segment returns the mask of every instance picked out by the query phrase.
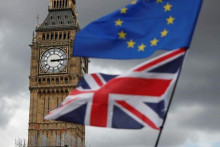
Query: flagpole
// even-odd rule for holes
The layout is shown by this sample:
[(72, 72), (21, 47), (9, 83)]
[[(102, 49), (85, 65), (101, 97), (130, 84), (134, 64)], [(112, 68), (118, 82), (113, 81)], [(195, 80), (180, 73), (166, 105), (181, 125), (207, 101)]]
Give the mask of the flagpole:
[(182, 67), (183, 63), (180, 68), (179, 73), (177, 77), (177, 79), (174, 86), (171, 96), (170, 101), (169, 101), (167, 110), (165, 115), (164, 120), (161, 127), (160, 126), (160, 131), (158, 136), (157, 139), (156, 144), (155, 142), (155, 147), (158, 147), (159, 142), (161, 137), (161, 135), (163, 131), (164, 125), (166, 121), (168, 113), (170, 109), (171, 104), (174, 96), (178, 81), (179, 81), (179, 79), (182, 69)]

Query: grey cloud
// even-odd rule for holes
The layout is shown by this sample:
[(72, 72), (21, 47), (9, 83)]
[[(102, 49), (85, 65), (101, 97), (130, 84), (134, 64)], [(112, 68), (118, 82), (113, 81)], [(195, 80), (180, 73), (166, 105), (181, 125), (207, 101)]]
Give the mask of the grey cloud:
[(9, 120), (9, 118), (11, 115), (12, 114), (7, 111), (8, 108), (5, 108), (5, 103), (1, 98), (0, 100), (0, 109), (1, 107), (0, 116), (0, 121), (1, 119), (0, 124), (0, 128), (4, 128), (7, 124)]
[(76, 2), (77, 11), (79, 14), (78, 19), (79, 23), (82, 28), (84, 27), (90, 22), (111, 12), (116, 10), (123, 6), (127, 5), (128, 3), (132, 1), (133, 0), (108, 0), (110, 1), (104, 0), (79, 0), (77, 1)]
[(185, 113), (186, 115), (177, 119), (178, 121), (179, 126), (183, 126), (186, 128), (191, 129), (189, 130), (194, 130), (207, 133), (207, 134), (212, 133), (217, 133), (217, 135), (220, 131), (219, 125), (220, 119), (220, 118), (216, 116), (220, 116), (220, 108), (214, 107), (209, 107), (205, 109), (203, 109), (203, 105), (201, 105), (201, 110), (192, 112), (187, 111), (190, 113)]
[(1, 119), (0, 124), (0, 129), (4, 129), (6, 128), (8, 123), (10, 120), (10, 119), (13, 115), (13, 113), (16, 108), (17, 107), (13, 107), (13, 105), (6, 101), (5, 98), (3, 100), (1, 97), (0, 102), (0, 109), (1, 107), (0, 116), (0, 121)]
[(89, 127), (91, 128), (87, 128), (88, 133), (86, 134), (89, 136), (97, 136), (95, 137), (89, 137), (89, 139), (87, 139), (87, 144), (92, 146), (99, 147), (104, 147), (102, 146), (109, 147), (113, 147), (111, 146), (118, 147), (150, 147), (154, 146), (155, 140), (156, 137), (158, 132), (150, 129), (146, 128), (139, 130), (130, 130), (104, 129), (97, 128), (91, 127), (93, 128)]
[[(0, 30), (0, 36), (2, 33), (2, 40), (0, 40), (1, 45), (0, 50), (1, 51), (0, 66), (1, 70), (0, 75), (1, 79), (0, 84), (0, 97), (7, 96), (11, 96), (15, 95), (19, 92), (26, 91), (28, 90), (28, 79), (30, 64), (30, 47), (28, 46), (31, 42), (32, 36), (32, 31), (34, 30), (36, 22), (37, 11), (40, 11), (39, 8), (43, 10), (42, 5), (47, 2), (41, 0), (41, 4), (39, 1), (17, 0), (12, 2), (4, 0), (0, 2), (5, 4), (0, 5), (0, 16), (1, 20), (0, 25), (1, 29)], [(45, 10), (46, 10), (47, 6), (48, 5), (44, 4)]]

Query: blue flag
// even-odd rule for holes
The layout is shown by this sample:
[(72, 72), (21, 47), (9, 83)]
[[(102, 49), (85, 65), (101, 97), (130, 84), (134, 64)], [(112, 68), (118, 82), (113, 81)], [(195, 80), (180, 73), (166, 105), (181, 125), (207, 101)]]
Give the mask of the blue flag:
[(203, 0), (136, 0), (124, 7), (91, 23), (76, 34), (74, 45), (74, 49), (73, 56), (79, 56), (101, 58), (124, 59), (144, 58), (150, 56), (157, 50), (172, 50), (180, 48), (187, 48), (189, 47), (193, 32), (199, 12)]

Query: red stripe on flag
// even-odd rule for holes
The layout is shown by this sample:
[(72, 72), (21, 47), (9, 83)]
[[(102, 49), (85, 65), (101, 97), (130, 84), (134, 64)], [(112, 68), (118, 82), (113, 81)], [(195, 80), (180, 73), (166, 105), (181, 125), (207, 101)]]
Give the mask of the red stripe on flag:
[(172, 80), (173, 79), (168, 80), (162, 79), (153, 79), (135, 78), (130, 78), (127, 77), (123, 78), (116, 78), (111, 81), (102, 88), (101, 90), (107, 93), (124, 94), (131, 95), (150, 96), (160, 97), (161, 96), (165, 93), (170, 84)]
[(68, 95), (70, 96), (74, 96), (78, 94), (92, 93), (93, 93), (97, 90), (85, 90), (81, 91), (77, 89), (75, 89)]
[(91, 74), (91, 75), (94, 79), (96, 82), (100, 87), (104, 85), (103, 84), (99, 77), (98, 78), (97, 74)]
[(110, 93), (104, 93), (100, 91), (99, 91), (97, 92), (96, 92), (93, 98), (93, 102), (91, 110), (90, 125), (95, 126), (103, 127), (107, 127), (107, 119), (108, 103), (108, 94)]
[(171, 54), (168, 54), (157, 59), (152, 61), (153, 62), (150, 62), (134, 70), (134, 71), (139, 72), (147, 69), (148, 68), (149, 68), (157, 64), (173, 57), (180, 54), (185, 52), (186, 50), (184, 47), (183, 49), (179, 49), (170, 53)]
[(129, 104), (127, 102), (123, 101), (115, 101), (123, 107), (123, 108), (127, 108), (125, 109), (130, 112), (140, 119), (154, 129), (159, 130), (160, 130), (149, 118), (140, 112)]

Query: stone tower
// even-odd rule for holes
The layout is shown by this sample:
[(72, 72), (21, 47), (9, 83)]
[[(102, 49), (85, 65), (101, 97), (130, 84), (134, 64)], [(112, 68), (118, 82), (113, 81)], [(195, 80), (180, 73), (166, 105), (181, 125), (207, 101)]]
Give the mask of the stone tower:
[(47, 17), (41, 25), (37, 25), (36, 29), (36, 33), (33, 33), (33, 38), (31, 46), (31, 62), (29, 82), (30, 80), (30, 102), (29, 119), (28, 142), (28, 147), (53, 146), (63, 146), (65, 145), (77, 147), (83, 147), (85, 140), (85, 130), (84, 126), (68, 123), (53, 121), (45, 121), (44, 117), (50, 111), (57, 107), (69, 93), (71, 91), (76, 87), (77, 83), (84, 73), (88, 72), (88, 58), (72, 57), (73, 47), (73, 43), (76, 33), (79, 29), (76, 16), (75, 0), (50, 0)]

